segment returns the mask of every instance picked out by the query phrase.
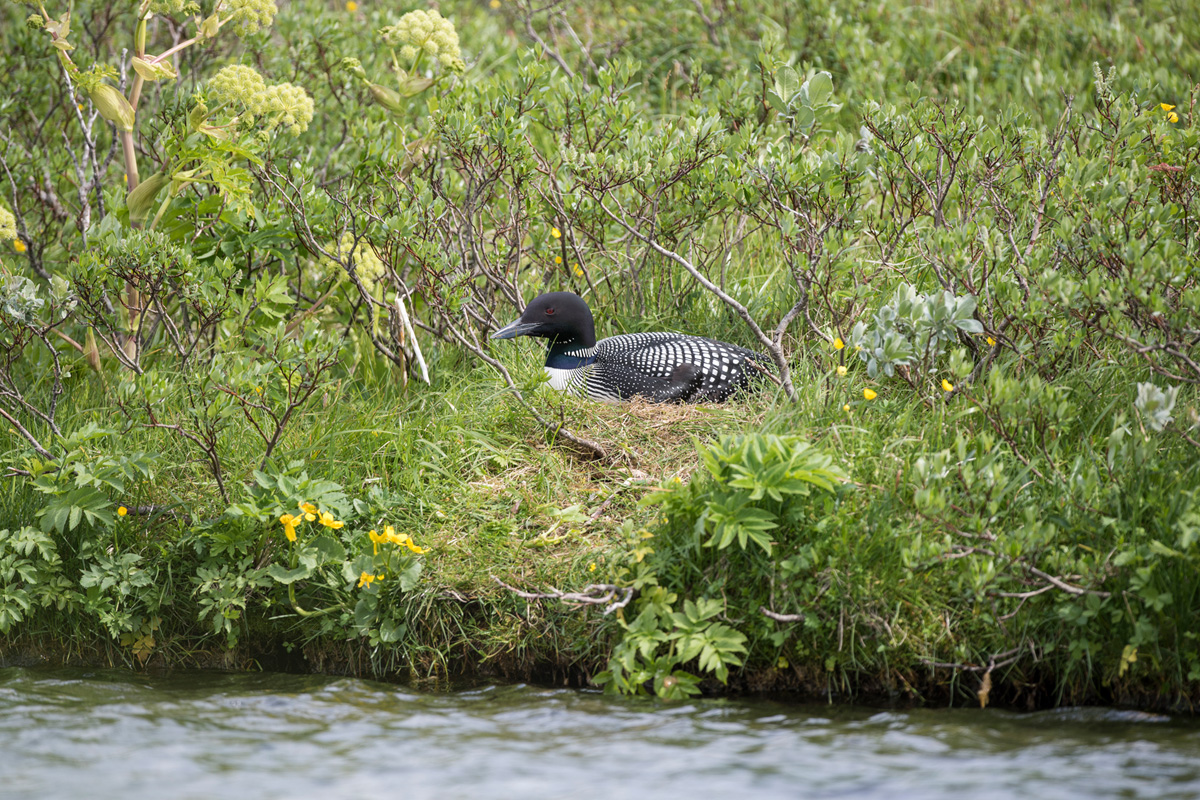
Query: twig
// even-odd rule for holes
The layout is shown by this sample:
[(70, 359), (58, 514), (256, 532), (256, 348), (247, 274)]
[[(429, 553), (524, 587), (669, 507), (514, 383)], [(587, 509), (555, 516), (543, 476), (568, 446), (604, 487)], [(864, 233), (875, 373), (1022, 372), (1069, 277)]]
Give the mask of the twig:
[(990, 655), (986, 665), (979, 665), (944, 662), (936, 662), (930, 659), (920, 658), (919, 660), (932, 667), (953, 669), (972, 672), (985, 671), (989, 673), (995, 669), (1015, 663), (1020, 657), (1026, 645), (1022, 645), (1007, 651)]
[(505, 583), (494, 575), (489, 576), (502, 587), (525, 599), (556, 599), (580, 605), (595, 605), (608, 604), (602, 613), (606, 615), (617, 609), (625, 607), (632, 599), (634, 591), (632, 587), (620, 587), (614, 584), (590, 584), (580, 593), (565, 593), (552, 587), (550, 593), (525, 592)]
[(1111, 597), (1111, 592), (1087, 589), (1069, 584), (1059, 578), (1049, 574), (1016, 557), (1009, 556), (981, 547), (972, 547), (963, 552), (963, 555), (976, 553), (996, 558), (1006, 559), (1011, 563), (1022, 568), (1053, 586), (1076, 596), (1093, 595), (1104, 598)]
[(475, 355), (498, 371), (504, 379), (511, 393), (520, 405), (525, 408), (553, 439), (561, 438), (575, 445), (597, 459), (603, 460), (607, 458), (607, 451), (598, 443), (575, 434), (564, 427), (553, 425), (540, 415), (521, 393), (511, 375), (500, 361), (488, 355), (477, 342), (471, 342), (447, 319), (447, 328), (455, 339)]
[(395, 303), (399, 318), (404, 330), (407, 334), (413, 346), (413, 351), (421, 371), (421, 375), (426, 384), (429, 385), (430, 381), (427, 367), (420, 346), (408, 315), (405, 308), (403, 299), (397, 291)]
[(772, 611), (764, 606), (760, 606), (759, 612), (769, 618), (779, 622), (802, 622), (805, 618), (805, 614), (784, 614)]

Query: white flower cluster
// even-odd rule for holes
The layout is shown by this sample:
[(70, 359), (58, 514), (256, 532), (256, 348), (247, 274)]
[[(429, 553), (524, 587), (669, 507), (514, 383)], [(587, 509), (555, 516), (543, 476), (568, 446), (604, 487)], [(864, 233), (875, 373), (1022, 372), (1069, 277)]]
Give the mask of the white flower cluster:
[(253, 68), (243, 65), (230, 65), (223, 68), (206, 83), (206, 95), (212, 104), (238, 103), (251, 108), (254, 98), (266, 90), (265, 81)]
[(256, 33), (262, 28), (270, 26), (278, 10), (274, 0), (229, 0), (228, 9), (231, 13), (230, 19), (235, 25), (235, 32), (240, 37)]
[(357, 275), (367, 290), (373, 292), (378, 281), (385, 273), (386, 269), (372, 245), (364, 239), (360, 240), (358, 247), (354, 248), (354, 236), (349, 232), (344, 232), (334, 250), (338, 257), (344, 259), (352, 253)]
[(0, 205), (0, 241), (6, 242), (17, 238), (16, 224), (14, 215), (4, 207)]
[(257, 113), (270, 118), (269, 127), (286, 127), (293, 136), (297, 136), (307, 129), (314, 115), (314, 102), (302, 87), (289, 83), (282, 83), (267, 88), (260, 97), (260, 105)]
[(152, 0), (149, 6), (149, 11), (154, 14), (165, 16), (179, 16), (185, 13), (194, 13), (198, 14), (200, 11), (199, 5), (193, 0)]
[(400, 58), (414, 63), (422, 53), (437, 58), (444, 67), (456, 73), (462, 72), (466, 67), (461, 55), (458, 35), (452, 22), (444, 18), (435, 10), (426, 11), (418, 10), (404, 14), (396, 24), (380, 29), (379, 34), (388, 46), (400, 47)]
[(312, 99), (303, 88), (290, 83), (267, 85), (263, 79), (253, 68), (243, 65), (231, 65), (221, 69), (206, 85), (206, 95), (209, 102), (215, 106), (233, 104), (242, 106), (246, 111), (241, 120), (250, 123), (261, 116), (260, 125), (267, 129), (285, 126), (294, 137), (306, 130), (314, 115), (314, 105)]

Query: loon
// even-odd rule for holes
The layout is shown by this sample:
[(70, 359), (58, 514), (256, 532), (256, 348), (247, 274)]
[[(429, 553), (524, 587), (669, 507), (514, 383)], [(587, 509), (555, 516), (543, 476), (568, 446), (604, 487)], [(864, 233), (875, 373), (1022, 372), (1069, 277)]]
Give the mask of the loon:
[(751, 377), (766, 369), (750, 362), (770, 363), (760, 354), (742, 347), (705, 338), (666, 332), (624, 334), (596, 341), (593, 316), (585, 300), (571, 292), (554, 292), (540, 295), (528, 304), (520, 318), (494, 333), (492, 339), (511, 339), (522, 335), (549, 339), (545, 368), (554, 389), (608, 401), (622, 401), (638, 395), (653, 402), (684, 402), (723, 401), (740, 389), (749, 388)]

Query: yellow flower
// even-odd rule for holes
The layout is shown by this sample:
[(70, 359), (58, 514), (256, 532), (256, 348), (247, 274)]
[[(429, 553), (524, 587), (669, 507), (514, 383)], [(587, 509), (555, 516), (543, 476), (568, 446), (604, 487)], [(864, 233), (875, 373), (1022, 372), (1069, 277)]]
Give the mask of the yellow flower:
[(490, 0), (489, 6), (494, 10), (501, 8), (501, 0)]
[(954, 385), (946, 379), (941, 380), (941, 388), (946, 392), (950, 392), (954, 390)]
[(296, 525), (303, 523), (303, 518), (284, 513), (278, 520), (283, 524), (285, 535), (290, 542), (295, 542), (297, 537), (296, 532)]
[(304, 519), (308, 521), (313, 521), (317, 519), (318, 510), (312, 503), (304, 503), (300, 505), (300, 509), (304, 512)]
[(1175, 107), (1175, 105), (1164, 103), (1160, 103), (1160, 107), (1164, 112), (1168, 112), (1172, 111)]
[(583, 277), (584, 273), (577, 262), (573, 267), (573, 272), (576, 277)]
[(366, 587), (370, 587), (371, 583), (377, 580), (381, 580), (381, 577), (362, 571), (358, 584), (358, 588)]
[(838, 365), (836, 368), (836, 372), (839, 377), (847, 375), (847, 367), (844, 365)]
[(850, 405), (848, 403), (843, 406), (843, 411), (849, 413), (851, 409)]
[(379, 551), (379, 545), (389, 540), (386, 536), (377, 534), (376, 530), (373, 529), (369, 531), (368, 535), (374, 546), (374, 555), (378, 555)]
[(991, 347), (993, 347), (996, 345), (996, 341), (993, 337), (989, 336), (986, 339), (987, 344)]
[(558, 265), (562, 264), (562, 260), (561, 256), (555, 256), (554, 261), (555, 264)]
[(594, 562), (589, 565), (588, 570), (589, 572), (593, 572), (596, 570), (597, 566)]
[(1172, 111), (1168, 113), (1167, 118), (1170, 123), (1177, 123), (1179, 120), (1179, 116), (1176, 112)]
[(13, 242), (13, 246), (14, 250), (18, 253), (23, 253), (27, 251), (27, 247), (23, 241), (19, 239), (15, 239)]
[(350, 0), (347, 2), (345, 7), (347, 12), (354, 13), (358, 8), (358, 4), (354, 0)]
[(118, 516), (123, 517), (128, 514), (128, 509), (124, 506), (120, 506), (117, 510)]
[(833, 343), (834, 347), (838, 350), (842, 350), (845, 346), (843, 341), (840, 337), (836, 337)]
[(343, 527), (344, 523), (335, 520), (333, 515), (328, 512), (319, 512), (319, 517), (318, 522), (324, 526), (335, 530)]
[(561, 237), (561, 231), (556, 227), (551, 227), (551, 234), (553, 238), (557, 239)]
[(872, 400), (877, 397), (877, 393), (873, 390), (869, 388), (863, 388), (863, 395), (866, 400)]

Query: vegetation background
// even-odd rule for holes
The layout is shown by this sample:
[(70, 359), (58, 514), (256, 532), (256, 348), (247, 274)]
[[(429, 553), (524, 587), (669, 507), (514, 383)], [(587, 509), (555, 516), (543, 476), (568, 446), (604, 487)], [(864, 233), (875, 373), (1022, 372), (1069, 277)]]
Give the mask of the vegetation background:
[[(51, 3), (0, 7), (0, 453), (0, 658), (306, 669), (426, 680), (463, 674), (595, 682), (615, 691), (675, 697), (721, 686), (1036, 705), (1090, 701), (1185, 707), (1200, 698), (1200, 293), (1196, 99), (1200, 22), (1188, 2), (1168, 2), (546, 2), (395, 3), (232, 0)], [(665, 328), (731, 341), (769, 352), (778, 372), (768, 389), (721, 407), (600, 406), (543, 389), (539, 342), (489, 344), (486, 337), (537, 293), (564, 288), (586, 296), (602, 335)]]

